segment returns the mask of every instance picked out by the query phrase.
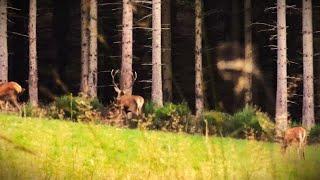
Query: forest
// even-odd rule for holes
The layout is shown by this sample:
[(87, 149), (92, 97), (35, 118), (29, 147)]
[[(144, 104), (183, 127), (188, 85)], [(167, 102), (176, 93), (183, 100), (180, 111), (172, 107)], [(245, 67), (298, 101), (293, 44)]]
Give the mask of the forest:
[[(27, 178), (54, 179), (102, 178), (135, 179), (173, 178), (178, 179), (239, 179), (259, 178), (268, 179), (317, 179), (319, 173), (312, 167), (319, 166), (320, 120), (320, 2), (314, 0), (95, 0), (0, 0), (0, 146), (0, 177), (5, 179)], [(253, 164), (255, 156), (261, 157), (258, 163), (262, 169), (247, 169), (243, 171), (240, 167)], [(290, 150), (283, 160), (282, 153), (297, 140), (298, 157)], [(296, 165), (288, 166), (286, 164), (300, 161)], [(38, 164), (32, 169), (27, 168), (31, 164)], [(235, 155), (231, 155), (236, 148), (240, 149)], [(156, 149), (151, 143), (164, 148)], [(216, 164), (217, 160), (223, 162), (221, 166)], [(110, 167), (106, 172), (98, 171)], [(148, 148), (141, 152), (141, 146)], [(189, 160), (197, 156), (197, 161)], [(178, 134), (165, 134), (171, 131)], [(148, 163), (144, 165), (143, 156)], [(51, 132), (51, 126), (57, 129)], [(110, 142), (103, 140), (110, 137)]]

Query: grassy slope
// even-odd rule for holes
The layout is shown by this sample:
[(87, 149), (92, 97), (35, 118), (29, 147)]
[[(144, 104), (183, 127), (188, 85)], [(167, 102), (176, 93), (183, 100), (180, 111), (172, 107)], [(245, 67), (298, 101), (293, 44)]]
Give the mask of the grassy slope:
[(293, 150), (285, 156), (281, 156), (279, 146), (275, 144), (224, 138), (210, 138), (207, 144), (204, 138), (199, 136), (181, 135), (159, 132), (149, 132), (120, 129), (98, 125), (91, 125), (53, 120), (27, 119), (0, 114), (0, 135), (8, 138), (14, 142), (11, 143), (0, 137), (0, 179), (35, 178), (76, 179), (126, 178), (141, 179), (151, 178), (172, 179), (258, 179), (316, 179), (320, 173), (318, 169), (320, 165), (320, 157), (319, 146), (308, 146), (306, 153), (306, 160), (299, 160)]

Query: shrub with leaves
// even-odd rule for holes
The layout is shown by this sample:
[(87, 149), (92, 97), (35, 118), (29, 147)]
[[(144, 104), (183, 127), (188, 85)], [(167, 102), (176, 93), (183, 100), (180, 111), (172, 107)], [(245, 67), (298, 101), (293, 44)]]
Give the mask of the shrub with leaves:
[(201, 126), (203, 132), (204, 134), (205, 126), (204, 120), (208, 121), (208, 134), (214, 135), (228, 136), (240, 138), (246, 138), (253, 139), (251, 138), (266, 139), (272, 139), (274, 131), (274, 124), (268, 116), (268, 115), (262, 112), (258, 109), (254, 107), (246, 105), (242, 110), (237, 112), (232, 116), (226, 113), (221, 112), (217, 111), (212, 111), (204, 112), (203, 116), (203, 120)]
[(201, 121), (201, 128), (203, 132), (204, 133), (205, 133), (206, 125), (204, 121), (207, 121), (208, 129), (208, 134), (211, 135), (223, 135), (225, 130), (224, 129), (226, 124), (228, 124), (227, 121), (230, 121), (231, 117), (229, 114), (217, 111), (207, 111), (203, 113), (203, 121)]
[(320, 143), (320, 126), (319, 124), (315, 126), (310, 130), (308, 138), (308, 142), (311, 143)]
[(144, 104), (143, 111), (145, 114), (146, 115), (153, 114), (154, 113), (156, 108), (154, 103), (152, 101), (148, 101)]
[(23, 105), (21, 109), (22, 113), (22, 116), (25, 117), (41, 117), (39, 118), (47, 116), (47, 114), (46, 110), (41, 108), (42, 107), (36, 107), (31, 105), (31, 103), (27, 102), (29, 103), (23, 104)]
[(248, 133), (253, 135), (258, 139), (266, 137), (272, 138), (272, 137), (274, 130), (274, 124), (267, 115), (255, 107), (250, 106), (246, 105), (242, 110), (236, 113), (232, 116), (232, 120), (226, 128), (226, 130), (230, 136), (235, 137), (245, 138), (248, 134)]
[(92, 121), (96, 121), (99, 117), (99, 109), (104, 106), (96, 99), (93, 99), (82, 96), (78, 96), (66, 95), (58, 98), (56, 100), (52, 106), (51, 108), (54, 110), (54, 114), (59, 116), (59, 115), (63, 114), (65, 119), (66, 118), (71, 119), (71, 120), (76, 121), (86, 121), (84, 122)]
[(189, 108), (186, 103), (179, 104), (167, 103), (162, 107), (158, 108), (157, 109), (153, 102), (147, 102), (144, 107), (144, 109), (145, 117), (138, 121), (138, 127), (141, 129), (155, 129), (174, 132), (188, 132), (190, 129), (190, 119), (191, 112)]

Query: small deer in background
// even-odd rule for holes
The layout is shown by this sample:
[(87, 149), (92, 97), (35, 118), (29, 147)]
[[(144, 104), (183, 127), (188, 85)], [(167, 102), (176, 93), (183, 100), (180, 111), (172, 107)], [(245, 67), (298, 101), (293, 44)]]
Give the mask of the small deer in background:
[(132, 83), (129, 88), (121, 90), (115, 82), (115, 77), (119, 70), (114, 71), (113, 69), (111, 72), (112, 80), (114, 87), (114, 89), (117, 93), (117, 97), (115, 101), (115, 105), (126, 112), (126, 114), (129, 113), (131, 113), (135, 115), (136, 116), (140, 116), (142, 113), (142, 109), (144, 102), (144, 98), (140, 96), (136, 95), (132, 95), (128, 94), (128, 89), (132, 87), (134, 83), (137, 78), (137, 74), (136, 72), (132, 74), (133, 78), (131, 79), (133, 79)]
[(18, 83), (14, 82), (8, 82), (0, 84), (0, 100), (7, 102), (8, 101), (12, 104), (20, 111), (20, 106), (17, 101), (19, 95), (23, 93), (25, 90), (25, 89), (21, 87)]
[(305, 158), (304, 151), (307, 141), (307, 131), (302, 127), (292, 127), (294, 128), (290, 128), (285, 131), (283, 139), (282, 148), (283, 153), (285, 153), (287, 148), (292, 145), (295, 144), (299, 145), (298, 146), (298, 155), (303, 157), (304, 160)]

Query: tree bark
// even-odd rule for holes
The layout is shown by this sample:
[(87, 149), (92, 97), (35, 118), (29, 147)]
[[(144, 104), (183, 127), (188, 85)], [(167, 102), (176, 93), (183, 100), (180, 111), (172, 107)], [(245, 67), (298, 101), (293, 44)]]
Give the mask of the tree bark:
[(276, 112), (275, 116), (276, 126), (276, 134), (277, 138), (282, 136), (282, 132), (287, 129), (287, 118), (288, 114), (287, 109), (287, 53), (286, 30), (286, 1), (284, 0), (277, 0), (277, 42), (278, 46), (277, 51), (277, 81), (276, 104)]
[(97, 23), (97, 16), (98, 18), (97, 11), (97, 0), (90, 0), (90, 19), (89, 23), (90, 31), (90, 35), (89, 54), (89, 76), (88, 80), (89, 86), (89, 93), (90, 97), (94, 98), (97, 97), (97, 67), (98, 63), (97, 54), (97, 38), (98, 34)]
[(29, 87), (29, 94), (30, 102), (32, 106), (37, 106), (38, 104), (38, 77), (37, 58), (37, 47), (36, 40), (37, 42), (36, 33), (36, 24), (37, 8), (37, 4), (36, 0), (30, 0), (29, 11), (29, 81), (28, 79)]
[(0, 82), (7, 82), (8, 80), (8, 55), (7, 36), (7, 0), (0, 0), (0, 43)]
[(302, 19), (303, 25), (302, 24), (303, 42), (303, 106), (302, 119), (302, 123), (305, 128), (310, 129), (315, 125), (314, 108), (314, 98), (313, 75), (313, 39), (312, 16), (312, 0), (303, 0), (302, 16), (303, 20)]
[(203, 111), (204, 107), (204, 102), (203, 83), (203, 79), (202, 58), (202, 4), (201, 0), (195, 0), (195, 101), (196, 117), (200, 117)]
[(122, 57), (121, 70), (120, 83), (120, 87), (122, 90), (126, 89), (128, 94), (132, 94), (132, 62), (133, 52), (132, 48), (133, 32), (133, 19), (132, 4), (131, 0), (123, 0), (123, 7), (122, 32)]
[(171, 47), (172, 43), (171, 40), (171, 0), (163, 0), (162, 13), (162, 29), (163, 27), (162, 34), (162, 46), (163, 72), (163, 95), (164, 101), (169, 102), (173, 101), (172, 100), (172, 55)]
[(162, 80), (161, 65), (161, 0), (152, 0), (152, 52), (152, 92), (151, 94), (152, 100), (156, 105), (157, 106), (161, 107), (163, 104)]
[(88, 0), (81, 0), (81, 82), (80, 91), (85, 95), (89, 95), (88, 79), (89, 67), (89, 5)]
[(245, 104), (253, 103), (252, 102), (252, 79), (253, 63), (254, 65), (253, 58), (253, 54), (252, 35), (252, 30), (251, 23), (252, 25), (251, 6), (251, 0), (245, 0), (244, 3), (244, 10), (245, 8), (244, 15), (244, 28), (245, 35), (244, 33), (245, 45), (245, 69), (244, 73), (246, 74), (247, 78), (246, 78), (248, 82), (247, 86), (245, 90), (244, 99)]

